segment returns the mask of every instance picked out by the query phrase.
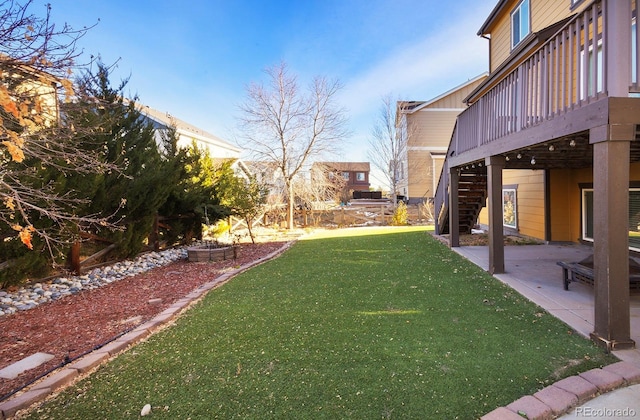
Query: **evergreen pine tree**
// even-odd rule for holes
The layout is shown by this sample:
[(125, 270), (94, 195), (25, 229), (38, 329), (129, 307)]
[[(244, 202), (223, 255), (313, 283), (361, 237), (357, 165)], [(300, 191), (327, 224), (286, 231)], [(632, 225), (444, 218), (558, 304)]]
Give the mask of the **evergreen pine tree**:
[(96, 233), (117, 243), (117, 255), (124, 257), (133, 256), (142, 250), (148, 237), (153, 229), (153, 223), (159, 208), (164, 204), (171, 191), (174, 174), (164, 173), (168, 167), (156, 140), (156, 133), (150, 122), (145, 119), (136, 107), (135, 100), (124, 100), (123, 90), (127, 82), (123, 81), (117, 89), (110, 85), (108, 68), (99, 63), (96, 74), (87, 72), (79, 82), (79, 92), (87, 103), (95, 103), (94, 107), (86, 119), (87, 124), (95, 123), (95, 119), (100, 120), (100, 125), (107, 128), (101, 133), (97, 133), (89, 142), (93, 144), (100, 143), (106, 160), (116, 165), (120, 169), (103, 175), (88, 207), (89, 213), (100, 213), (104, 215), (117, 214), (119, 230), (103, 230)]

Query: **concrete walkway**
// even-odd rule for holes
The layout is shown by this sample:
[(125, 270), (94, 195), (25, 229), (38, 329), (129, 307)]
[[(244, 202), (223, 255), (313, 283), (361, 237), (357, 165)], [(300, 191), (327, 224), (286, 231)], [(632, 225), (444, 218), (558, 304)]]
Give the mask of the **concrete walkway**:
[[(528, 418), (544, 419), (557, 418), (568, 419), (589, 417), (601, 419), (640, 418), (640, 353), (637, 348), (632, 350), (617, 351), (613, 354), (623, 361), (603, 369), (596, 369), (574, 377), (567, 378), (531, 396), (526, 396), (505, 407), (501, 407), (484, 416), (485, 420), (512, 419), (521, 419), (524, 413)], [(592, 287), (579, 283), (570, 283), (568, 292), (563, 289), (562, 268), (556, 265), (557, 261), (573, 262), (582, 260), (593, 252), (591, 247), (580, 245), (526, 245), (505, 247), (505, 273), (494, 276), (567, 324), (587, 339), (593, 330), (594, 320), (594, 292)], [(485, 270), (488, 269), (489, 250), (487, 246), (467, 246), (452, 249)], [(630, 303), (631, 321), (631, 337), (640, 347), (640, 294), (632, 294)]]

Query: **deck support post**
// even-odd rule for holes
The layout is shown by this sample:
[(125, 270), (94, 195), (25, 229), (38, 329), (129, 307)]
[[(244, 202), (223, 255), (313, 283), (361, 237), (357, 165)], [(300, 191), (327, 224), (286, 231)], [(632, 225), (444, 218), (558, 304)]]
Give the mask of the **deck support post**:
[(459, 194), (458, 190), (459, 184), (459, 173), (457, 168), (449, 168), (450, 173), (449, 176), (450, 181), (449, 196), (449, 230), (450, 234), (449, 243), (449, 247), (460, 247), (459, 238), (459, 200), (458, 196)]
[[(630, 141), (606, 140), (593, 144), (594, 177), (593, 201), (594, 271), (594, 330), (591, 334), (592, 340), (605, 347), (608, 351), (634, 347), (635, 343), (630, 337), (629, 255), (628, 242), (629, 228), (628, 224)], [(600, 133), (592, 130), (591, 134), (595, 137)], [(600, 139), (592, 138), (592, 142)]]
[(488, 234), (489, 240), (489, 265), (488, 272), (491, 274), (499, 274), (505, 272), (504, 235), (503, 230), (503, 212), (502, 207), (503, 203), (502, 188), (503, 177), (502, 172), (505, 166), (505, 158), (502, 156), (492, 156), (485, 159), (488, 174), (488, 198), (489, 230)]
[[(591, 334), (592, 340), (610, 350), (636, 347), (630, 336), (629, 255), (629, 218), (630, 142), (635, 139), (635, 125), (616, 122), (617, 115), (609, 115), (609, 124), (591, 129), (589, 135), (593, 150), (594, 201), (593, 205), (594, 269), (594, 330)], [(631, 48), (631, 8), (628, 1), (604, 1), (603, 5), (607, 31), (604, 64), (606, 70), (603, 75), (610, 102), (613, 97), (627, 97), (629, 91)]]

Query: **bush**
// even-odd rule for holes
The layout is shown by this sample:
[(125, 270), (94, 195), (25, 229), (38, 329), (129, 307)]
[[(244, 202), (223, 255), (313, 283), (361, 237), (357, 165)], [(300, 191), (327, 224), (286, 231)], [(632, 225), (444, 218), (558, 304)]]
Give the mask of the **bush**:
[(408, 220), (407, 209), (406, 205), (403, 201), (399, 201), (395, 210), (391, 223), (392, 226), (403, 226), (408, 225)]
[(28, 249), (16, 238), (3, 241), (0, 245), (0, 254), (4, 263), (0, 265), (0, 289), (5, 289), (12, 286), (19, 286), (27, 279), (45, 277), (51, 272), (51, 263), (48, 258), (48, 254), (44, 250), (39, 238), (35, 238), (34, 243), (34, 248), (38, 251), (32, 251)]
[(230, 230), (231, 226), (227, 220), (222, 219), (217, 221), (214, 225), (206, 225), (204, 228), (203, 237), (210, 239), (217, 239), (219, 238)]

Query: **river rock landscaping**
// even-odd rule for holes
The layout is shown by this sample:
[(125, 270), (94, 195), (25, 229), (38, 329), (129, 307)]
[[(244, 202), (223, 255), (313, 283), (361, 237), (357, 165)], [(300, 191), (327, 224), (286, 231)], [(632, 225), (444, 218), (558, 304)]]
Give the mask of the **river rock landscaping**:
[(187, 253), (186, 248), (181, 248), (155, 252), (147, 253), (133, 260), (122, 261), (109, 266), (94, 269), (86, 274), (78, 276), (60, 277), (47, 282), (40, 282), (21, 288), (14, 292), (0, 291), (0, 316), (34, 308), (38, 305), (86, 290), (92, 290), (122, 279), (140, 274), (155, 268), (163, 267), (173, 262), (186, 258)]

